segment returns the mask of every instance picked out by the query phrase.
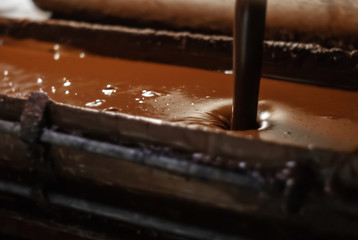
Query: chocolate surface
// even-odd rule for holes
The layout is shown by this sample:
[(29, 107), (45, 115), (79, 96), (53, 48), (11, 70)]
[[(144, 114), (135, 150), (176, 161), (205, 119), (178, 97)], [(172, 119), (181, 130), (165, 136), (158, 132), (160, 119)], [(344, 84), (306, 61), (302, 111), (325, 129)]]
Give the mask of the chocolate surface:
[[(59, 102), (95, 109), (127, 113), (132, 115), (149, 117), (169, 121), (218, 129), (228, 129), (230, 125), (232, 96), (233, 92), (233, 78), (230, 73), (214, 72), (197, 69), (101, 57), (62, 45), (38, 42), (31, 40), (18, 40), (2, 37), (0, 66), (1, 78), (0, 92), (12, 96), (27, 97), (30, 92), (38, 90), (47, 92), (52, 99)], [(259, 115), (260, 129), (241, 132), (227, 132), (233, 135), (313, 148), (324, 148), (343, 151), (354, 151), (358, 149), (358, 140), (355, 133), (358, 132), (358, 92), (322, 88), (267, 79), (262, 79), (259, 106)]]
[[(116, 57), (128, 59), (149, 61), (214, 70), (223, 70), (232, 69), (232, 38), (225, 36), (195, 34), (183, 32), (157, 31), (153, 29), (145, 29), (93, 24), (78, 22), (53, 20), (43, 21), (24, 21), (4, 19), (0, 18), (0, 34), (17, 38), (31, 38), (39, 40), (68, 44), (102, 56)], [(316, 44), (309, 44), (290, 42), (264, 41), (263, 76), (267, 77), (331, 87), (352, 90), (358, 90), (358, 51), (348, 51), (334, 48), (328, 49)]]

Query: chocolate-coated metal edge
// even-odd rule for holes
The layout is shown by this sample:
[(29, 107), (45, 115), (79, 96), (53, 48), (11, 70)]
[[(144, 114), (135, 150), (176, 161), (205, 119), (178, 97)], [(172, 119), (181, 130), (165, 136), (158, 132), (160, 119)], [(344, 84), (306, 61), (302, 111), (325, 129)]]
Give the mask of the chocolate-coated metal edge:
[[(233, 160), (235, 164), (229, 169), (238, 171), (238, 175), (251, 176), (257, 182), (261, 182), (268, 192), (271, 184), (280, 181), (286, 186), (288, 199), (292, 199), (297, 193), (296, 187), (301, 192), (304, 185), (304, 193), (318, 195), (318, 199), (322, 197), (331, 204), (338, 199), (323, 192), (327, 184), (320, 185), (319, 181), (327, 182), (332, 179), (332, 174), (326, 175), (329, 171), (333, 172), (341, 160), (354, 160), (354, 155), (325, 151), (315, 151), (276, 144), (272, 144), (244, 139), (239, 139), (233, 136), (228, 136), (222, 132), (212, 132), (199, 129), (188, 129), (176, 124), (171, 124), (163, 122), (159, 124), (146, 119), (120, 114), (108, 114), (54, 103), (50, 103), (48, 111), (49, 127), (66, 130), (73, 131), (78, 135), (97, 137), (103, 141), (106, 136), (110, 142), (117, 138), (120, 144), (122, 138), (128, 143), (149, 143), (153, 145), (170, 146), (169, 151), (164, 152), (152, 151), (150, 147), (142, 149), (146, 154), (150, 154), (155, 157), (170, 156), (190, 166), (190, 161), (197, 161), (201, 164), (227, 168), (225, 164)], [(223, 142), (233, 144), (238, 151), (232, 152), (221, 145), (213, 152), (212, 146), (206, 142), (202, 145), (193, 145), (194, 141), (188, 144), (185, 140), (197, 137), (209, 139), (213, 143)], [(280, 208), (280, 201), (290, 204), (290, 200), (280, 199), (287, 194), (280, 191), (274, 191), (279, 201), (269, 207)], [(18, 104), (23, 105), (22, 101), (15, 102), (13, 98), (3, 96), (1, 100), (2, 104)], [(260, 197), (255, 198), (256, 207), (269, 206), (262, 203), (264, 192), (258, 191)], [(249, 160), (247, 169), (239, 171), (238, 160)], [(86, 143), (96, 141), (83, 139), (79, 146), (81, 151), (87, 152)], [(286, 180), (277, 178), (282, 171), (291, 171)], [(220, 156), (224, 154), (218, 165), (215, 158), (204, 160), (207, 156)], [(70, 113), (78, 122), (69, 121), (62, 117)], [(259, 207), (254, 213), (267, 214), (271, 213)], [(12, 131), (19, 132), (15, 125), (4, 131)], [(186, 155), (176, 150), (185, 148), (189, 151)], [(239, 197), (234, 202), (239, 206), (244, 197)], [(290, 179), (297, 180), (298, 186), (289, 184)], [(94, 120), (98, 127), (94, 130), (90, 126)], [(73, 165), (71, 171), (84, 171)], [(305, 207), (306, 202), (298, 203), (300, 208)], [(292, 167), (292, 163), (300, 168), (299, 172)], [(82, 126), (83, 119), (88, 122), (88, 126)], [(204, 154), (199, 157), (197, 153), (203, 150)], [(94, 145), (97, 150), (103, 143)], [(261, 154), (256, 154), (256, 149), (261, 149)], [(107, 132), (108, 128), (113, 131), (112, 135)], [(302, 222), (301, 218), (292, 221)], [(180, 159), (182, 155), (190, 158)], [(93, 180), (100, 182), (101, 177)], [(235, 191), (231, 191), (232, 196), (235, 196)], [(315, 177), (319, 178), (318, 182), (314, 181)], [(21, 115), (16, 112), (10, 115)], [(55, 139), (61, 141), (56, 134)], [(194, 184), (192, 180), (186, 184)], [(219, 206), (221, 202), (217, 202), (215, 206)], [(288, 214), (293, 210), (289, 207)], [(270, 196), (275, 200), (275, 194)], [(72, 148), (73, 147), (65, 144), (64, 146)], [(78, 139), (74, 135), (69, 137)], [(20, 107), (10, 108), (16, 110)], [(176, 170), (170, 166), (171, 171)], [(247, 208), (242, 212), (251, 210)], [(102, 160), (97, 164), (103, 164)], [(135, 148), (128, 151), (133, 152)], [(57, 143), (47, 142), (56, 145)], [(189, 154), (193, 154), (191, 159)], [(347, 213), (347, 209), (342, 211)]]
[[(159, 122), (152, 119), (131, 116), (124, 114), (117, 114), (91, 110), (57, 103), (50, 101), (46, 115), (47, 127), (68, 134), (74, 133), (79, 136), (94, 140), (117, 144), (140, 143), (144, 146), (157, 145), (164, 148), (167, 146), (174, 150), (173, 155), (186, 153), (186, 159), (206, 165), (225, 168), (237, 171), (243, 171), (239, 163), (244, 162), (248, 171), (261, 171), (271, 175), (286, 168), (288, 162), (311, 160), (323, 169), (331, 169), (331, 171), (338, 166), (340, 161), (347, 158), (354, 157), (354, 153), (340, 152), (318, 149), (309, 149), (286, 145), (266, 142), (239, 137), (223, 131), (207, 130), (200, 128), (189, 128), (182, 125), (163, 121)], [(21, 100), (3, 95), (0, 99), (2, 103), (0, 106), (8, 106), (0, 108), (0, 116), (4, 116), (4, 120), (18, 122), (23, 108), (25, 100)], [(147, 151), (158, 154), (162, 150), (148, 147)], [(7, 118), (7, 115), (19, 117)], [(6, 133), (6, 129), (1, 130)], [(69, 114), (73, 117), (68, 118)]]

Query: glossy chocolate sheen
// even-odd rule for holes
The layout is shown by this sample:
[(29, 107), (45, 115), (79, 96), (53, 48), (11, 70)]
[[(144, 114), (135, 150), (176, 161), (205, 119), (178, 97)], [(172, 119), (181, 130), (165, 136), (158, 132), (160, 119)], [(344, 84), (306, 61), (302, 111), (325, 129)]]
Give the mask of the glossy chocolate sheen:
[[(111, 57), (158, 62), (214, 70), (221, 70), (232, 69), (232, 38), (227, 36), (198, 34), (183, 32), (158, 31), (151, 29), (130, 28), (121, 26), (112, 26), (66, 21), (53, 20), (43, 21), (24, 21), (4, 19), (0, 18), (0, 34), (17, 38), (31, 38), (43, 41), (62, 43), (81, 48), (89, 52)], [(264, 41), (263, 76), (267, 77), (331, 87), (352, 90), (358, 90), (358, 51), (349, 51), (335, 48), (328, 49), (316, 44), (308, 44), (291, 42)], [(292, 41), (297, 41), (297, 39), (288, 38)]]
[[(15, 40), (1, 36), (0, 56), (0, 67), (1, 79), (0, 93), (12, 96), (27, 97), (30, 92), (38, 90), (46, 92), (55, 101), (88, 108), (125, 113), (192, 125), (225, 130), (230, 128), (231, 108), (233, 89), (233, 75), (229, 72), (215, 72), (197, 69), (101, 57), (62, 45), (25, 40)], [(313, 148), (322, 148), (343, 151), (356, 151), (358, 147), (358, 140), (356, 136), (358, 129), (358, 92), (337, 90), (267, 79), (262, 79), (261, 84), (258, 119), (261, 125), (260, 130), (226, 132), (237, 136)]]

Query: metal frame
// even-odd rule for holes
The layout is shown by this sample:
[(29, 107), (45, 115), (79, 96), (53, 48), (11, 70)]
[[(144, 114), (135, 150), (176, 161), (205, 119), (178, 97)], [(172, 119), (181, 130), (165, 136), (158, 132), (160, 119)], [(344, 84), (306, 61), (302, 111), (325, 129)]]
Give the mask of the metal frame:
[[(208, 229), (204, 229), (182, 224), (151, 216), (142, 214), (137, 212), (130, 211), (116, 207), (116, 208), (108, 206), (82, 199), (68, 196), (54, 192), (47, 192), (46, 195), (48, 202), (52, 205), (82, 212), (83, 213), (94, 215), (110, 219), (124, 222), (138, 226), (172, 234), (178, 236), (187, 237), (191, 239), (202, 240), (244, 240), (247, 238), (222, 234)], [(0, 179), (0, 191), (3, 192), (27, 199), (32, 199), (32, 188), (14, 183), (2, 181)]]

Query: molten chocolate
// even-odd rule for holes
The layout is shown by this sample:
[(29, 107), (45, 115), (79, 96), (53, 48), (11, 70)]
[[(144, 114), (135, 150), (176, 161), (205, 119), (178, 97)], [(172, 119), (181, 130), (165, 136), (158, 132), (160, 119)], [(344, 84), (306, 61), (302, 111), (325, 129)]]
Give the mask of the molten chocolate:
[[(166, 65), (100, 57), (61, 45), (25, 40), (18, 40), (2, 37), (0, 41), (0, 92), (11, 96), (26, 97), (33, 91), (44, 91), (55, 101), (78, 106), (102, 110), (113, 111), (200, 126), (219, 129), (230, 129), (233, 86), (233, 78), (231, 72), (223, 73)], [(343, 151), (356, 151), (358, 147), (358, 92), (337, 90), (267, 79), (262, 79), (261, 84), (258, 119), (261, 125), (259, 130), (227, 132), (239, 136), (313, 148), (325, 148)]]

